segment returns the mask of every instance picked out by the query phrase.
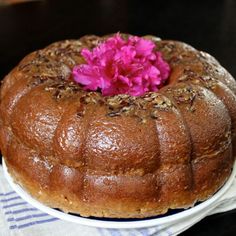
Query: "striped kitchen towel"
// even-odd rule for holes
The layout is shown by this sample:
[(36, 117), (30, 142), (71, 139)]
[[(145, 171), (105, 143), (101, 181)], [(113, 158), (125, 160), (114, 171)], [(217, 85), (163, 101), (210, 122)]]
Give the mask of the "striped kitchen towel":
[(181, 223), (175, 224), (167, 228), (156, 227), (141, 229), (120, 230), (112, 229), (103, 229), (79, 225), (61, 220), (42, 212), (29, 204), (20, 197), (16, 192), (11, 189), (4, 176), (2, 166), (0, 166), (0, 236), (74, 236), (146, 236), (172, 236), (177, 235), (190, 227), (208, 215), (227, 211), (236, 208), (236, 178), (232, 186), (224, 196), (219, 200), (220, 205), (211, 211), (212, 212), (203, 213)]

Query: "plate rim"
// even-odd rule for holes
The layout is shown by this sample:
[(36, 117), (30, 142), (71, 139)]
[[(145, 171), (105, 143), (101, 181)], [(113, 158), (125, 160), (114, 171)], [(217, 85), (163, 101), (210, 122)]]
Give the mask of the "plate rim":
[(169, 216), (165, 216), (152, 219), (135, 220), (122, 222), (120, 221), (110, 221), (95, 219), (91, 219), (80, 216), (71, 215), (54, 209), (47, 206), (35, 199), (22, 188), (19, 184), (15, 183), (8, 171), (5, 161), (3, 156), (2, 162), (4, 174), (8, 182), (13, 189), (15, 191), (27, 202), (35, 207), (40, 210), (50, 215), (58, 218), (63, 220), (75, 223), (86, 226), (101, 228), (123, 229), (140, 228), (152, 227), (156, 226), (172, 224), (183, 220), (190, 216), (194, 216), (201, 213), (202, 213), (203, 209), (206, 213), (214, 208), (218, 205), (217, 200), (221, 198), (225, 192), (229, 189), (233, 182), (236, 174), (236, 162), (234, 163), (232, 172), (228, 179), (220, 189), (211, 197), (205, 201), (195, 206)]

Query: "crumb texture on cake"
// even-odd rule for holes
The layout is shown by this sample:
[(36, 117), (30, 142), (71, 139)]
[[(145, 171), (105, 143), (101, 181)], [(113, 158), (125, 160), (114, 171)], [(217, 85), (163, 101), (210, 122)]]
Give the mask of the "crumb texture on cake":
[(219, 63), (215, 58), (184, 43), (176, 41), (162, 40), (153, 36), (143, 36), (154, 41), (158, 50), (171, 67), (171, 74), (167, 84), (157, 92), (150, 92), (140, 97), (121, 95), (103, 97), (99, 92), (86, 92), (77, 84), (73, 82), (71, 71), (75, 65), (85, 62), (80, 52), (83, 47), (91, 49), (109, 36), (100, 37), (91, 35), (82, 37), (78, 40), (67, 40), (54, 43), (43, 49), (30, 53), (4, 78), (0, 92), (0, 147), (9, 171), (15, 181), (22, 185), (31, 195), (49, 206), (59, 208), (66, 212), (74, 212), (86, 216), (129, 218), (141, 218), (165, 213), (168, 209), (187, 208), (211, 196), (223, 185), (230, 175), (236, 151), (236, 81)]

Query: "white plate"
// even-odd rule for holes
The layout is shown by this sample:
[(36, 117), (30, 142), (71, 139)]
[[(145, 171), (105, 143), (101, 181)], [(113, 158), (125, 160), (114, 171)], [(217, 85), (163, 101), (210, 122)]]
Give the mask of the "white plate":
[(194, 216), (201, 215), (204, 211), (205, 213), (216, 207), (218, 204), (217, 200), (221, 198), (224, 193), (229, 189), (234, 179), (236, 172), (236, 163), (235, 163), (231, 176), (221, 189), (214, 195), (209, 199), (191, 208), (174, 214), (161, 216), (154, 218), (150, 218), (139, 220), (134, 219), (130, 220), (125, 219), (123, 220), (116, 219), (98, 218), (88, 218), (82, 217), (78, 215), (73, 215), (62, 212), (56, 209), (51, 208), (44, 205), (30, 196), (21, 186), (13, 182), (13, 180), (9, 174), (5, 163), (3, 158), (3, 168), (5, 176), (7, 180), (13, 189), (25, 200), (32, 205), (40, 210), (60, 219), (71, 222), (77, 223), (83, 225), (96, 227), (107, 228), (119, 229), (134, 228), (142, 228), (155, 226), (159, 226), (166, 227), (174, 223), (178, 223), (182, 222), (188, 218)]

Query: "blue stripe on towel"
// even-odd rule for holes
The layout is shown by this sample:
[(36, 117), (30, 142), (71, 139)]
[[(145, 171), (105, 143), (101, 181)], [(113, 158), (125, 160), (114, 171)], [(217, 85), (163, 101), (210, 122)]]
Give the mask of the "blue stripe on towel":
[(3, 209), (5, 209), (17, 206), (21, 205), (25, 205), (29, 203), (25, 202), (18, 202), (20, 203), (16, 203), (8, 205), (3, 206)]
[(7, 202), (19, 199), (23, 199), (19, 196), (15, 197), (5, 199), (2, 199), (0, 202)]
[(45, 223), (52, 222), (60, 219), (56, 218), (49, 218), (49, 219), (34, 221), (27, 223), (23, 224), (16, 226), (18, 225), (11, 225), (9, 228), (12, 230), (18, 228), (16, 229), (21, 229), (26, 228), (31, 226)]
[(27, 223), (19, 225), (16, 227), (19, 229), (25, 228), (33, 225), (41, 224), (51, 222), (58, 220), (60, 219), (57, 218), (48, 218), (50, 219), (40, 220), (34, 221)]
[(4, 193), (0, 193), (0, 196), (8, 196), (9, 195), (17, 193), (14, 191), (9, 191), (11, 192)]
[(38, 211), (38, 209), (36, 208), (24, 208), (22, 209), (13, 211), (9, 211), (5, 212), (5, 215), (12, 214), (17, 214), (29, 211)]
[(8, 228), (10, 229), (16, 229), (17, 227), (17, 225), (13, 225)]
[(20, 221), (28, 219), (41, 217), (48, 216), (50, 216), (46, 213), (39, 213), (41, 214), (36, 214), (24, 216), (23, 217), (13, 218), (15, 217), (9, 218), (7, 220), (8, 222), (15, 221), (17, 222)]

